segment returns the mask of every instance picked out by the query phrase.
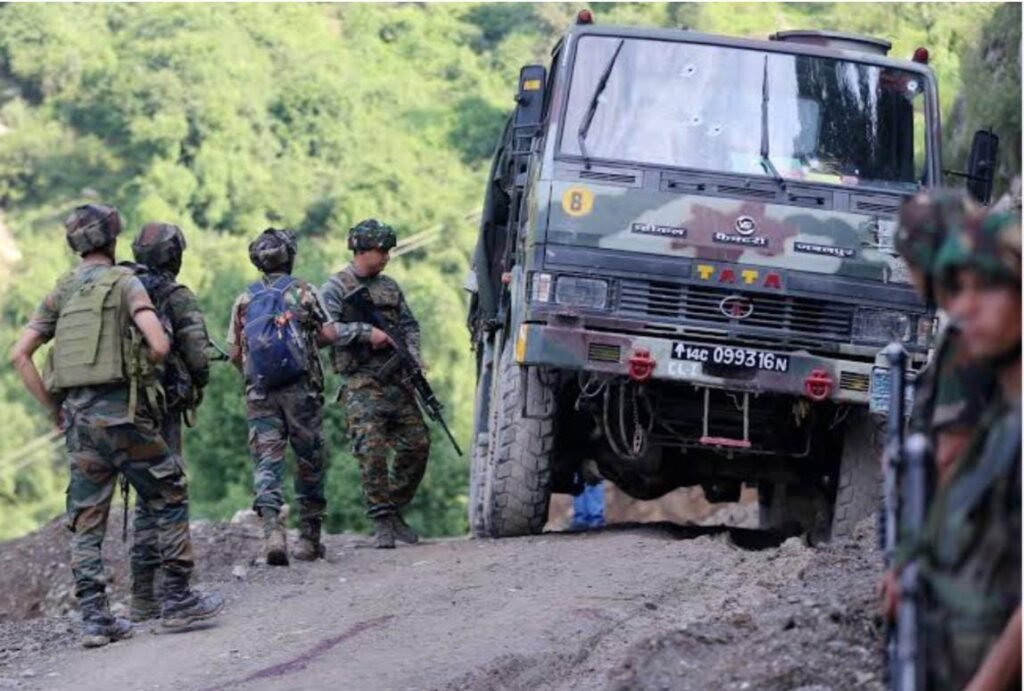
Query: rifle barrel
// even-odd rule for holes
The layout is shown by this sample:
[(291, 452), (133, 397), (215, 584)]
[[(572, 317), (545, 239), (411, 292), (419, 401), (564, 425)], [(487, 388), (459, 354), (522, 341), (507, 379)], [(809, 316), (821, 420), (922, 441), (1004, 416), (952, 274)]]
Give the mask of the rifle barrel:
[(437, 399), (419, 363), (406, 346), (403, 336), (383, 319), (369, 297), (369, 293), (364, 285), (347, 294), (343, 299), (349, 302), (374, 326), (380, 329), (389, 336), (404, 367), (410, 374), (412, 388), (421, 406), (431, 419), (439, 423), (460, 457), (463, 453), (443, 418), (441, 404)]

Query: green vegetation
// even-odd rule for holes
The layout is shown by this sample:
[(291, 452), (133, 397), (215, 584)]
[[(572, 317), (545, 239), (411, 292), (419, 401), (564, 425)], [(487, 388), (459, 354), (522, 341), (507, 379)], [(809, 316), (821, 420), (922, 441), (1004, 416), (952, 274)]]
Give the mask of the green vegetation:
[[(355, 5), (1, 5), (0, 20), (0, 350), (5, 352), (41, 297), (74, 260), (63, 241), (60, 220), (71, 207), (88, 199), (102, 199), (121, 208), (131, 235), (147, 220), (168, 220), (183, 226), (190, 241), (181, 278), (198, 292), (214, 337), (223, 339), (231, 301), (255, 275), (244, 251), (251, 236), (270, 224), (298, 229), (301, 246), (296, 273), (318, 282), (347, 262), (343, 233), (357, 220), (373, 215), (394, 224), (403, 236), (439, 225), (440, 239), (393, 262), (389, 270), (402, 284), (425, 331), (424, 347), (433, 384), (446, 404), (454, 430), (468, 448), (474, 373), (464, 322), (465, 296), (461, 288), (476, 231), (464, 215), (479, 207), (490, 154), (509, 108), (520, 65), (543, 60), (580, 5), (561, 4)], [(918, 44), (929, 46), (948, 112), (962, 81), (982, 89), (985, 80), (968, 81), (959, 57), (973, 46), (996, 5), (912, 4), (608, 4), (594, 5), (596, 20), (762, 37), (773, 31), (794, 28), (840, 29), (889, 37), (896, 56), (908, 56)], [(60, 454), (43, 446), (31, 456), (9, 454), (48, 431), (45, 420), (6, 365), (0, 372), (0, 538), (24, 533), (61, 511), (66, 471)], [(222, 518), (249, 504), (251, 482), (240, 377), (228, 367), (218, 367), (186, 447), (195, 516)], [(467, 466), (437, 433), (427, 478), (409, 517), (429, 534), (464, 533)], [(343, 434), (343, 410), (332, 404), (327, 421), (331, 457), (329, 529), (365, 529), (357, 469)], [(1019, 147), (1019, 5), (1015, 71), (996, 125), (1012, 124)], [(986, 116), (984, 100), (968, 97), (965, 130)]]

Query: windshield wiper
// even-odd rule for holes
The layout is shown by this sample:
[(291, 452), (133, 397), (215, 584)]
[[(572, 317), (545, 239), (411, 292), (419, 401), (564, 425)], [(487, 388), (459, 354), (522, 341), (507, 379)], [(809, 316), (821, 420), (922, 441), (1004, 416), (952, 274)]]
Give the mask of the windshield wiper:
[(620, 52), (624, 44), (624, 39), (621, 39), (604, 70), (592, 96), (578, 131), (578, 141), (580, 150), (586, 169), (589, 170), (591, 166), (586, 149), (585, 140), (598, 106), (600, 97), (605, 89), (611, 73)]
[(781, 175), (771, 160), (769, 152), (769, 118), (768, 111), (769, 101), (768, 56), (765, 54), (762, 89), (760, 162), (766, 173), (775, 179), (781, 190), (785, 190), (786, 186), (785, 180)]

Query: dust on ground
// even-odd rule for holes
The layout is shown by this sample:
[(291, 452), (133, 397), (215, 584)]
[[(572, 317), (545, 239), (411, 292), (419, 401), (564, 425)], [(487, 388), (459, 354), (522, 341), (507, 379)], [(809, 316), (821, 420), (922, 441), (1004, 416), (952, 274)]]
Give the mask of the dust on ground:
[[(817, 548), (807, 567), (798, 572), (796, 579), (778, 589), (755, 608), (711, 621), (705, 621), (651, 637), (635, 646), (611, 675), (608, 691), (702, 690), (706, 689), (784, 691), (795, 690), (860, 689), (881, 691), (885, 688), (881, 675), (883, 640), (876, 593), (879, 574), (879, 553), (872, 547), (875, 536), (874, 522), (870, 519), (860, 524), (852, 539)], [(788, 540), (779, 551), (784, 551), (792, 544)]]
[[(154, 627), (141, 627), (135, 638), (89, 652), (76, 647), (74, 614), (60, 613), (70, 602), (66, 531), (58, 525), (0, 548), (0, 607), (11, 608), (9, 588), (37, 593), (19, 606), (43, 616), (0, 623), (0, 688), (47, 689), (129, 688), (222, 689), (428, 689), (434, 691), (688, 689), (880, 689), (880, 636), (873, 594), (879, 563), (869, 523), (850, 541), (813, 549), (801, 541), (746, 528), (722, 527), (709, 515), (701, 523), (628, 525), (587, 533), (556, 533), (506, 540), (435, 539), (390, 551), (363, 549), (366, 539), (352, 535), (326, 536), (327, 561), (272, 569), (258, 560), (259, 534), (251, 525), (197, 523), (193, 527), (202, 569), (200, 587), (219, 589), (228, 600), (224, 615), (212, 626), (180, 635), (147, 635)], [(113, 519), (106, 558), (114, 569), (112, 601), (124, 602), (127, 558)], [(718, 517), (736, 526), (756, 523), (756, 504), (729, 506)]]

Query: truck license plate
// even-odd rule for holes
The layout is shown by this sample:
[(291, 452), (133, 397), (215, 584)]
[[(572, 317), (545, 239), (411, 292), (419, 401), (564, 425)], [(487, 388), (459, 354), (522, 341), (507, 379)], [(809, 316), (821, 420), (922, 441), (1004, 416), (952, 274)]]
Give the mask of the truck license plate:
[(767, 371), (784, 373), (789, 371), (789, 356), (763, 351), (740, 347), (691, 345), (683, 342), (673, 342), (672, 359), (690, 361), (749, 370), (753, 369)]

